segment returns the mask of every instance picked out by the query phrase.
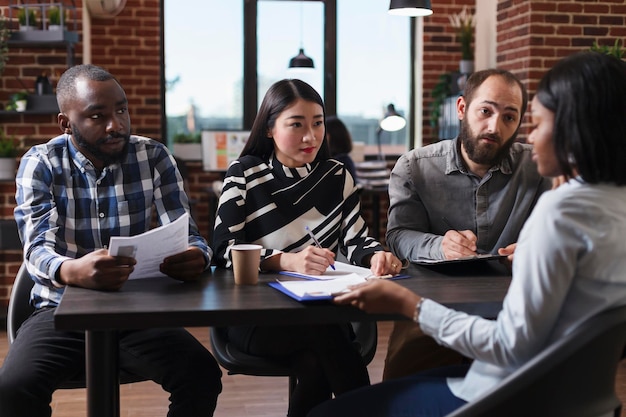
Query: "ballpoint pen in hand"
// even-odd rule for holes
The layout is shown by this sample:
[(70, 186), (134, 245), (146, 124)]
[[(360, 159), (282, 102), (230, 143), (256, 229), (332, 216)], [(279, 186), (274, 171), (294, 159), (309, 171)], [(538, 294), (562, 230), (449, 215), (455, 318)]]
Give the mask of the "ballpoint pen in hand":
[[(305, 226), (305, 228), (307, 232), (313, 241), (316, 247), (321, 248), (322, 248), (322, 246), (310, 229), (308, 226)], [(334, 270), (335, 270), (335, 266), (331, 264), (330, 267)]]

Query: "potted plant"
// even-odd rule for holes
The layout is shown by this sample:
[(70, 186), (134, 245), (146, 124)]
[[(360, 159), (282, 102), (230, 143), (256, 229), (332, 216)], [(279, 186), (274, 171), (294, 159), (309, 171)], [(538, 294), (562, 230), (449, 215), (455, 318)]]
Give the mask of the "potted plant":
[(10, 96), (9, 103), (5, 106), (5, 110), (10, 111), (25, 111), (27, 106), (27, 101), (29, 94), (26, 90), (22, 90), (16, 93), (15, 93)]
[(17, 166), (16, 158), (18, 151), (17, 145), (14, 137), (8, 136), (0, 127), (0, 180), (14, 180), (16, 171), (16, 164)]
[(202, 155), (201, 134), (198, 132), (184, 133), (186, 132), (179, 132), (173, 136), (173, 144), (174, 142), (173, 151), (174, 155), (184, 160), (202, 160)]
[(468, 74), (473, 72), (474, 64), (474, 58), (473, 43), (475, 22), (474, 15), (469, 13), (466, 6), (464, 6), (461, 13), (449, 16), (449, 20), (451, 25), (457, 32), (461, 46), (462, 59), (460, 63), (460, 72), (463, 74)]
[(612, 47), (605, 45), (599, 45), (596, 41), (590, 49), (592, 51), (614, 56), (619, 59), (622, 59), (624, 55), (624, 49), (623, 51), (620, 44), (620, 40), (616, 40)]
[(19, 24), (20, 30), (21, 31), (35, 30), (38, 25), (36, 12), (35, 8), (30, 7), (19, 8), (17, 15)]
[(48, 30), (63, 30), (63, 26), (64, 26), (67, 20), (67, 8), (63, 14), (63, 22), (61, 17), (61, 9), (57, 6), (50, 6), (47, 11), (48, 25)]

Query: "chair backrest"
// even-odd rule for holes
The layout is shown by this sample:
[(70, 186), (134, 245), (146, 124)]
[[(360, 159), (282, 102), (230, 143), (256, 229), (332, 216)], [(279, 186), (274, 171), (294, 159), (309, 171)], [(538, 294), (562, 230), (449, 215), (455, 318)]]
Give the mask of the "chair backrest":
[(7, 337), (10, 344), (14, 341), (17, 331), (23, 322), (34, 312), (34, 308), (30, 303), (30, 293), (35, 283), (30, 276), (24, 263), (22, 263), (15, 278), (10, 296), (7, 317)]
[(592, 318), (575, 330), (551, 345), (534, 358), (504, 380), (494, 389), (450, 414), (446, 417), (506, 417), (549, 416), (590, 417), (610, 414), (620, 416), (621, 404), (615, 393), (615, 379), (618, 366), (626, 341), (626, 305), (606, 311)]

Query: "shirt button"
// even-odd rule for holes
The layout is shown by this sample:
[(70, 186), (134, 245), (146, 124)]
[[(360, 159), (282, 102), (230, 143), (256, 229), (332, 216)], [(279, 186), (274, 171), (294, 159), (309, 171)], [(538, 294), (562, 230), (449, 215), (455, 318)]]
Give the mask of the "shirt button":
[(105, 216), (105, 214), (103, 213), (99, 213), (99, 217), (102, 218), (106, 217)]

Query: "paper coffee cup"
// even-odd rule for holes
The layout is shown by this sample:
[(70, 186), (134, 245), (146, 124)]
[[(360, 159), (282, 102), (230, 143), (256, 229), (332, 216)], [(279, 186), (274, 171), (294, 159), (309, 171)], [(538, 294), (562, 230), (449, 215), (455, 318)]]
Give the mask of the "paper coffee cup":
[(252, 285), (257, 284), (259, 273), (260, 257), (262, 246), (254, 244), (238, 244), (231, 247), (231, 255), (232, 259), (235, 283), (239, 285)]

